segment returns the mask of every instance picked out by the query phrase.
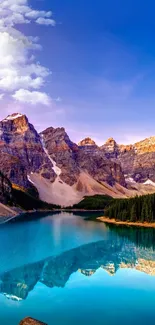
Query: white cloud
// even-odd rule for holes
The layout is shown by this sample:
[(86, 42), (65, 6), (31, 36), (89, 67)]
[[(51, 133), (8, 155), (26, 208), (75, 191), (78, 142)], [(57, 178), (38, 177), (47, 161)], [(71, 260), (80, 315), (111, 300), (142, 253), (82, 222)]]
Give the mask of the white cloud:
[(47, 25), (55, 26), (55, 21), (51, 19), (47, 19), (43, 17), (39, 17), (36, 21), (36, 23), (40, 24), (41, 25), (46, 25), (49, 26)]
[[(27, 24), (33, 21), (38, 24), (55, 26), (55, 21), (49, 17), (52, 17), (52, 12), (33, 10), (28, 4), (28, 0), (2, 0), (0, 6), (0, 80), (0, 90), (7, 92), (11, 94), (15, 91), (15, 95), (11, 97), (18, 99), (18, 91), (25, 90), (29, 95), (32, 91), (32, 98), (35, 93), (40, 95), (41, 91), (33, 91), (38, 90), (45, 84), (45, 78), (49, 76), (50, 72), (48, 69), (38, 63), (33, 52), (41, 49), (41, 47), (38, 43), (39, 39), (36, 37), (26, 37), (23, 33), (16, 29), (16, 24)], [(45, 98), (45, 93), (43, 93), (43, 97)]]
[(34, 105), (38, 104), (49, 105), (51, 101), (49, 96), (45, 93), (36, 91), (30, 91), (23, 89), (19, 89), (21, 90), (16, 91), (14, 95), (12, 97), (17, 100), (17, 101)]

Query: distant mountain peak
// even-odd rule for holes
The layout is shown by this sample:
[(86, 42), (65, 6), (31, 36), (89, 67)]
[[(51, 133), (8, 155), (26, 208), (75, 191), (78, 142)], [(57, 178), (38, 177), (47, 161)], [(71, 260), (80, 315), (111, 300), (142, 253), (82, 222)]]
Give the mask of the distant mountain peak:
[(6, 117), (1, 121), (0, 122), (3, 123), (7, 123), (16, 125), (21, 123), (28, 124), (29, 122), (27, 116), (23, 114), (19, 113), (14, 113), (10, 115), (9, 115)]
[(96, 146), (95, 140), (94, 142), (90, 137), (88, 137), (82, 140), (78, 143), (78, 146)]
[(116, 144), (116, 142), (113, 137), (111, 137), (107, 139), (106, 144), (112, 144), (110, 145), (115, 144)]
[(25, 116), (23, 114), (19, 113), (14, 113), (10, 115), (9, 115), (4, 119), (2, 120), (5, 121), (12, 120)]

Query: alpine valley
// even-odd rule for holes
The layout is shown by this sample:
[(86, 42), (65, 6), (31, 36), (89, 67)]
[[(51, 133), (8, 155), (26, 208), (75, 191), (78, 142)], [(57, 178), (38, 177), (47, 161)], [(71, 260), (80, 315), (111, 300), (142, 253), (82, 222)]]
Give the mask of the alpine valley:
[(108, 139), (107, 142), (100, 147), (91, 139), (87, 138), (81, 141), (78, 145), (71, 141), (64, 128), (56, 128), (50, 127), (40, 133), (38, 133), (25, 115), (15, 113), (7, 117), (0, 122), (0, 174), (1, 190), (0, 197), (2, 203), (5, 203), (6, 192), (9, 197), (11, 196), (11, 187), (20, 189), (29, 193), (38, 193), (40, 200), (52, 204), (63, 206), (63, 207), (70, 206), (81, 201), (84, 196), (91, 196), (96, 194), (107, 195), (116, 198), (123, 198), (155, 192), (155, 137), (151, 137), (140, 142), (130, 145), (118, 145), (113, 138)]

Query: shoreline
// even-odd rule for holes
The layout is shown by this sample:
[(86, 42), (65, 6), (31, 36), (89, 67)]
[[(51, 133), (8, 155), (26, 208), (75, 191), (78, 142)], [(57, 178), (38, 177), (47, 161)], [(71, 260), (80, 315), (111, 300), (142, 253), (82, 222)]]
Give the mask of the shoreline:
[(115, 219), (110, 219), (106, 217), (102, 216), (100, 217), (98, 217), (97, 220), (102, 222), (116, 225), (134, 226), (139, 227), (154, 228), (155, 228), (155, 222), (153, 223), (143, 222), (145, 223), (140, 222), (136, 222), (124, 221), (119, 221), (118, 219), (118, 221)]
[[(12, 208), (5, 205), (3, 205), (6, 209), (7, 213), (5, 215), (1, 215), (0, 218), (0, 225), (1, 225), (15, 219), (19, 219), (28, 214), (43, 214), (61, 212), (65, 212), (69, 213), (76, 212), (98, 212), (101, 214), (102, 211), (103, 213), (103, 210), (95, 210), (77, 209), (65, 209), (65, 208), (49, 210), (43, 209), (45, 210), (40, 209), (36, 210), (24, 210), (18, 211), (15, 209), (10, 209)], [(97, 218), (96, 219), (97, 221)]]

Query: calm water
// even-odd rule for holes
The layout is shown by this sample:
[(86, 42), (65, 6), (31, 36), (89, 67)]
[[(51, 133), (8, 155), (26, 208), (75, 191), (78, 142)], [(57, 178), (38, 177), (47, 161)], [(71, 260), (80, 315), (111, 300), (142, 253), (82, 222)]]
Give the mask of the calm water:
[(144, 229), (109, 226), (101, 223), (86, 221), (78, 215), (63, 213), (62, 214), (50, 215), (45, 218), (22, 222), (6, 224), (0, 227), (0, 325), (17, 325), (22, 318), (29, 316), (36, 318), (45, 322), (49, 325), (65, 325), (106, 324), (110, 325), (123, 324), (144, 324), (155, 321), (155, 231), (151, 229)]

